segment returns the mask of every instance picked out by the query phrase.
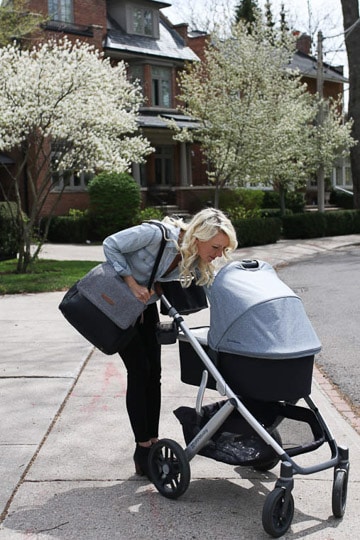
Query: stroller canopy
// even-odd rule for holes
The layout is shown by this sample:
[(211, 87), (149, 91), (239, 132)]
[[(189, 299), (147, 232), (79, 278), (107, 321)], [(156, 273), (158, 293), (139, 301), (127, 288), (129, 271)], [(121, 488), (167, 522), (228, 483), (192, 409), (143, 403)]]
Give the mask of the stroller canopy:
[(313, 355), (320, 351), (321, 344), (306, 314), (301, 299), (286, 285), (278, 277), (272, 266), (265, 262), (258, 261), (258, 267), (249, 267), (243, 262), (232, 262), (223, 267), (217, 275), (209, 291), (210, 305), (210, 327), (208, 335), (208, 345), (213, 350), (251, 357), (276, 359), (297, 358)]

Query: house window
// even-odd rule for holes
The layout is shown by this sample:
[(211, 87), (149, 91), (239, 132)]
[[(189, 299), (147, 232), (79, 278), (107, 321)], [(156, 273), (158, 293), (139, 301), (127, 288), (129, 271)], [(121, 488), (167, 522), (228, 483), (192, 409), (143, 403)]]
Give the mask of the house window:
[(352, 188), (353, 184), (351, 172), (350, 161), (346, 160), (340, 164), (336, 166), (333, 172), (333, 178), (335, 186), (350, 189), (348, 188)]
[(167, 107), (171, 107), (171, 68), (152, 67), (152, 105), (155, 106)]
[(142, 90), (144, 94), (144, 83), (143, 66), (139, 65), (130, 65), (129, 68), (129, 77), (131, 82), (137, 81), (140, 85), (142, 89)]
[(55, 171), (52, 175), (53, 190), (61, 190), (72, 191), (70, 190), (79, 191), (85, 191), (89, 182), (94, 174), (86, 172), (78, 172), (71, 170), (65, 170), (63, 171)]
[(160, 146), (156, 147), (155, 154), (155, 176), (156, 184), (159, 185), (169, 186), (173, 184), (173, 162), (174, 158), (173, 153), (173, 147), (168, 145), (169, 146)]
[(152, 37), (154, 34), (154, 18), (152, 10), (138, 7), (134, 7), (133, 14), (133, 33), (146, 36)]
[(51, 20), (72, 23), (73, 21), (73, 0), (48, 0), (48, 9)]
[(95, 174), (86, 171), (82, 172), (77, 171), (74, 169), (68, 169), (58, 170), (59, 163), (66, 151), (66, 147), (65, 143), (52, 144), (51, 161), (51, 169), (52, 171), (51, 176), (52, 188), (54, 191), (65, 190), (83, 191), (87, 189), (87, 185), (94, 175)]

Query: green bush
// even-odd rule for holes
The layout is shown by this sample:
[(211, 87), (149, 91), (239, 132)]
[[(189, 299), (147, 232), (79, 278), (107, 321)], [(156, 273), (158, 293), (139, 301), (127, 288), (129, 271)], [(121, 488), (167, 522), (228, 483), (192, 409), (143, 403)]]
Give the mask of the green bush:
[(285, 238), (292, 239), (302, 238), (302, 239), (323, 237), (326, 233), (326, 220), (325, 213), (315, 212), (308, 212), (310, 213), (296, 214), (289, 216), (284, 216), (282, 219), (283, 231), (283, 235)]
[(157, 220), (161, 221), (162, 220), (164, 216), (163, 212), (159, 209), (154, 207), (148, 207), (144, 209), (139, 211), (137, 219), (137, 223), (141, 223), (145, 221), (154, 219)]
[(240, 207), (242, 207), (246, 210), (253, 210), (261, 208), (263, 203), (264, 193), (262, 190), (252, 189), (238, 188), (233, 189), (225, 190), (220, 191), (219, 202), (219, 207), (229, 209)]
[[(305, 203), (304, 194), (299, 192), (292, 191), (285, 194), (285, 208), (292, 211), (294, 213), (301, 213), (304, 211)], [(276, 208), (280, 209), (280, 196), (279, 192), (275, 191), (265, 191), (264, 194), (263, 205), (261, 206), (265, 209)]]
[(19, 248), (18, 231), (15, 223), (11, 215), (16, 215), (17, 211), (16, 203), (0, 202), (0, 260), (16, 258)]
[[(280, 208), (263, 208), (261, 209), (260, 210), (260, 217), (266, 218), (271, 217), (276, 217), (281, 219), (282, 217)], [(288, 209), (285, 209), (285, 215), (291, 215), (293, 214), (292, 210)]]
[(353, 226), (354, 228), (353, 233), (356, 234), (360, 233), (360, 210), (354, 210), (353, 213)]
[(281, 220), (277, 218), (251, 218), (247, 219), (234, 220), (233, 224), (236, 231), (239, 247), (245, 247), (269, 244), (277, 242), (280, 238), (281, 234)]
[(232, 222), (237, 221), (241, 219), (245, 219), (256, 218), (261, 217), (260, 213), (261, 213), (260, 209), (247, 210), (244, 206), (240, 206), (233, 207), (227, 208), (224, 211), (229, 218)]
[(283, 234), (284, 238), (293, 239), (319, 238), (325, 236), (337, 236), (351, 234), (360, 233), (360, 211), (356, 210), (345, 210), (341, 211), (330, 211), (322, 213), (318, 212), (310, 212), (288, 216), (282, 218), (283, 228)]
[(326, 220), (326, 227), (325, 236), (334, 236), (350, 234), (354, 234), (354, 212), (345, 210), (341, 211), (332, 211), (326, 212), (325, 216)]
[(120, 174), (116, 173), (101, 173), (93, 178), (89, 183), (88, 189), (90, 200), (89, 213), (91, 221), (91, 239), (103, 241), (105, 237), (118, 231), (129, 227), (135, 224), (140, 208), (141, 200), (140, 187), (129, 174), (125, 173)]
[(65, 216), (55, 216), (51, 219), (48, 233), (47, 240), (54, 243), (85, 243), (89, 236), (89, 217), (86, 211), (75, 210), (69, 209), (69, 215)]

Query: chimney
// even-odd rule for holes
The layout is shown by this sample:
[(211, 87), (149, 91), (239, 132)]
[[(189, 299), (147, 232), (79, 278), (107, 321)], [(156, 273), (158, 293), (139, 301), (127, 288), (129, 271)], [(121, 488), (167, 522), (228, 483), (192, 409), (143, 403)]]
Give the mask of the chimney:
[(296, 41), (296, 46), (297, 50), (307, 55), (311, 55), (311, 38), (309, 35), (305, 34), (301, 34), (301, 36), (299, 32), (294, 32), (295, 37), (297, 38)]
[(188, 45), (187, 41), (188, 37), (188, 24), (186, 23), (178, 23), (180, 24), (173, 25), (173, 27), (182, 38), (184, 40), (184, 44), (187, 46)]

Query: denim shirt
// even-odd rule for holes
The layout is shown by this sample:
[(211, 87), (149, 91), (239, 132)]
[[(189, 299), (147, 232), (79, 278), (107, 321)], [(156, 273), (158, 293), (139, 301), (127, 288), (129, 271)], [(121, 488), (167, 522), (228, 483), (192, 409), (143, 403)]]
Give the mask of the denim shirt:
[[(150, 223), (143, 223), (143, 224), (120, 231), (106, 238), (103, 243), (103, 248), (106, 260), (111, 264), (120, 276), (127, 276), (132, 275), (140, 285), (147, 286), (151, 275), (160, 246), (162, 238), (162, 232), (158, 226)], [(177, 244), (180, 228), (166, 223), (167, 234), (168, 240), (166, 241), (163, 253), (156, 273), (153, 281), (169, 281), (177, 279), (180, 275), (177, 267), (165, 277), (162, 277), (167, 270), (178, 253)], [(158, 299), (157, 295), (153, 295), (148, 303), (153, 303)]]

